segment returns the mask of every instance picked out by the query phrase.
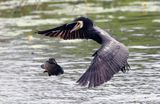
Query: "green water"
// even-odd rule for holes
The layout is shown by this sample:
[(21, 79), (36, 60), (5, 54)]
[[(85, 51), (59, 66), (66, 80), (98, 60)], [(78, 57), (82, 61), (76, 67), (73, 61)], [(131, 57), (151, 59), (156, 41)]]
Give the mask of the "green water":
[[(35, 104), (39, 103), (44, 104), (100, 104), (158, 104), (160, 101), (160, 49), (160, 0), (58, 0), (0, 0), (0, 76), (0, 103), (5, 104)], [(130, 52), (129, 63), (132, 69), (125, 74), (120, 72), (113, 77), (110, 81), (94, 89), (89, 89), (79, 86), (75, 83), (82, 74), (88, 67), (91, 61), (93, 52), (101, 46), (91, 40), (79, 40), (67, 41), (45, 37), (34, 33), (36, 32), (34, 31), (52, 28), (61, 24), (71, 22), (75, 17), (84, 16), (91, 18), (97, 26), (110, 32), (114, 38), (123, 43), (128, 47)], [(54, 57), (64, 69), (65, 73), (61, 76), (55, 77), (48, 77), (39, 66), (50, 57)]]

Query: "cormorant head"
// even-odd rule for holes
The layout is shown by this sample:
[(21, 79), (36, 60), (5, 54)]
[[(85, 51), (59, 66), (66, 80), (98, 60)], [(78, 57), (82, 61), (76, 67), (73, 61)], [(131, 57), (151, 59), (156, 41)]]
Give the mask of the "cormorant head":
[(79, 17), (77, 18), (73, 21), (77, 23), (76, 24), (72, 30), (70, 31), (72, 32), (77, 30), (84, 29), (86, 30), (93, 27), (93, 23), (92, 20), (88, 19), (90, 18), (83, 17)]
[(54, 58), (48, 58), (50, 59), (46, 61), (46, 63), (41, 65), (41, 68), (44, 69), (45, 69), (45, 65), (49, 64), (56, 65), (57, 63)]
[(49, 58), (49, 60), (47, 62), (51, 64), (57, 64), (57, 63), (54, 58)]
[(65, 73), (64, 72), (62, 68), (60, 68), (62, 67), (58, 65), (54, 58), (49, 58), (49, 60), (48, 60), (43, 64), (41, 66), (42, 69), (46, 69), (44, 71), (44, 73), (47, 72), (49, 76), (53, 75), (57, 75)]

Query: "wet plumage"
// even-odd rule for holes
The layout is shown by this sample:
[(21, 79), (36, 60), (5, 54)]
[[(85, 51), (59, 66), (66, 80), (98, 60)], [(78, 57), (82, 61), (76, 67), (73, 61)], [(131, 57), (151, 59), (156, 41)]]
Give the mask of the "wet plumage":
[(56, 76), (64, 73), (63, 69), (58, 65), (54, 58), (50, 58), (50, 59), (45, 62), (45, 63), (41, 65), (41, 68), (45, 69), (44, 73), (47, 72), (49, 76), (53, 75), (57, 75)]
[(120, 71), (125, 72), (130, 69), (127, 60), (129, 55), (129, 51), (128, 50), (124, 45), (113, 38), (109, 35), (109, 33), (94, 25), (92, 21), (88, 18), (84, 17), (78, 17), (80, 18), (76, 18), (73, 22), (69, 24), (65, 24), (55, 28), (47, 30), (42, 31), (38, 31), (38, 34), (41, 34), (47, 36), (54, 37), (58, 37), (66, 40), (69, 39), (91, 39), (95, 41), (100, 44), (101, 44), (101, 47), (91, 56), (95, 56), (94, 57), (90, 65), (86, 71), (79, 79), (77, 82), (78, 83), (83, 86), (89, 85), (87, 86), (89, 87), (95, 87), (100, 85), (109, 80), (113, 77), (113, 75)]

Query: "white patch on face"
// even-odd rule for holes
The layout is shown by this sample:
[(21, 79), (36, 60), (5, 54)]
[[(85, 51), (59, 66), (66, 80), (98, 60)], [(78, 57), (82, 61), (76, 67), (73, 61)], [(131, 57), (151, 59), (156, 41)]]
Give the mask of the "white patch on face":
[(82, 28), (83, 26), (83, 21), (77, 21), (77, 23), (79, 26), (79, 28)]
[(77, 23), (74, 27), (70, 32), (76, 31), (82, 28), (83, 28), (83, 21), (77, 21)]

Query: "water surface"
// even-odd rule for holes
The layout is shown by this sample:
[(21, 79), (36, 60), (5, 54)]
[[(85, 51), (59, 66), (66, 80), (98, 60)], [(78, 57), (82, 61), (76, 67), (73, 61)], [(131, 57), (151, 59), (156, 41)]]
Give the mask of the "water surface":
[[(93, 1), (84, 0), (86, 1), (68, 0), (0, 0), (0, 76), (0, 104), (38, 104), (36, 103), (44, 104), (160, 104), (160, 27), (160, 0), (155, 0), (151, 1), (147, 0), (92, 0)], [(84, 40), (66, 41), (40, 36), (34, 33), (37, 30), (51, 28), (60, 24), (68, 22), (79, 16), (86, 16), (94, 20), (95, 24), (104, 29), (109, 31), (115, 38), (126, 45), (130, 51), (129, 63), (132, 69), (129, 72), (125, 73), (120, 72), (113, 77), (110, 81), (98, 87), (92, 89), (88, 89), (77, 85), (76, 82), (81, 75), (88, 67), (92, 59), (91, 55), (100, 47), (97, 43), (90, 40)], [(59, 77), (53, 76), (50, 77), (43, 73), (43, 71), (39, 66), (50, 57), (54, 57), (57, 61), (64, 69), (65, 73)]]

